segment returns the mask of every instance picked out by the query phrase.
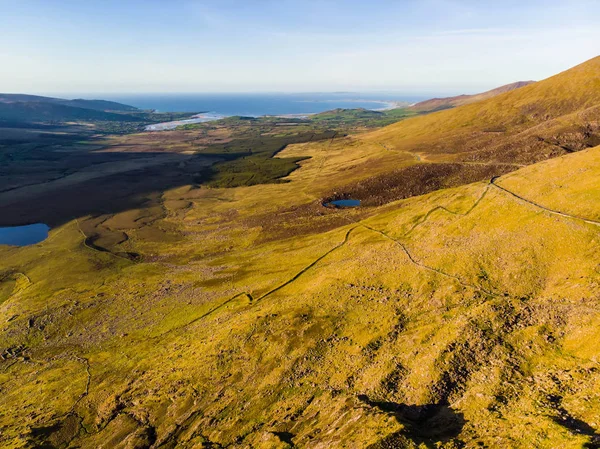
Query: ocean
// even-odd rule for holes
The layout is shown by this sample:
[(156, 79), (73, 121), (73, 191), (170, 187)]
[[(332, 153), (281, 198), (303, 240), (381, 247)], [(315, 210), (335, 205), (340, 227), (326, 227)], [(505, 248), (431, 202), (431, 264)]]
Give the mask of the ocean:
[[(101, 95), (101, 99), (115, 101), (137, 107), (141, 109), (153, 109), (159, 112), (181, 112), (208, 113), (220, 116), (252, 116), (256, 117), (266, 115), (297, 115), (317, 113), (338, 108), (362, 108), (376, 110), (389, 109), (404, 103), (410, 104), (427, 99), (430, 96), (410, 95), (391, 93), (368, 93), (340, 92), (334, 93), (263, 94), (123, 94)], [(87, 94), (85, 98), (91, 97)]]

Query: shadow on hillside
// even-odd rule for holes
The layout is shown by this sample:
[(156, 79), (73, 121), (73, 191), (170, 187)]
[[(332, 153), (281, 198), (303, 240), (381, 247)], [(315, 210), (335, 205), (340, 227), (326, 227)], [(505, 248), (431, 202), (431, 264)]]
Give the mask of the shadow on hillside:
[(429, 448), (437, 447), (436, 443), (452, 441), (458, 438), (466, 422), (463, 414), (452, 409), (446, 404), (407, 405), (393, 402), (375, 401), (370, 400), (366, 395), (359, 395), (358, 399), (365, 404), (391, 415), (405, 427), (400, 431), (389, 435), (370, 447), (370, 449), (382, 449), (396, 447), (402, 447), (406, 444), (407, 440), (418, 445), (424, 445)]
[(81, 423), (79, 417), (72, 413), (70, 413), (49, 425), (31, 428), (28, 441), (30, 446), (40, 449), (55, 449), (63, 447), (67, 447), (80, 431), (81, 427)]
[[(89, 215), (112, 214), (153, 205), (153, 197), (167, 190), (186, 185), (195, 185), (210, 179), (212, 174), (210, 163), (219, 159), (209, 155), (200, 155), (196, 156), (159, 153), (88, 153), (83, 162), (81, 154), (72, 160), (67, 159), (56, 169), (48, 169), (46, 173), (32, 173), (29, 177), (21, 173), (38, 169), (40, 165), (52, 166), (50, 157), (36, 161), (25, 161), (10, 171), (6, 167), (1, 170), (0, 193), (0, 226), (13, 226), (40, 222), (55, 227), (73, 219)], [(108, 171), (91, 174), (99, 164), (114, 166), (115, 174)], [(83, 171), (90, 175), (91, 179), (77, 179)], [(118, 167), (124, 164), (131, 164), (132, 170), (125, 170)], [(147, 164), (141, 163), (141, 159), (153, 161)]]
[[(150, 134), (139, 137), (140, 142), (130, 141), (115, 145), (105, 143), (105, 137), (90, 136), (88, 131), (65, 127), (57, 133), (48, 133), (45, 127), (21, 129), (0, 128), (0, 226), (13, 226), (40, 222), (55, 227), (75, 218), (111, 214), (161, 204), (157, 200), (163, 192), (180, 186), (206, 184), (215, 187), (235, 187), (278, 182), (298, 167), (297, 162), (305, 158), (273, 158), (289, 144), (333, 139), (337, 134), (332, 131), (315, 130), (294, 132), (282, 135), (270, 135), (273, 126), (248, 129), (246, 134), (225, 143), (194, 144), (191, 137), (186, 140), (173, 139), (170, 134)], [(175, 152), (171, 149), (175, 145), (184, 145)], [(119, 151), (119, 145), (123, 146), (129, 151)], [(98, 151), (106, 146), (112, 151)]]
[(562, 398), (555, 396), (551, 396), (549, 399), (551, 403), (555, 408), (559, 416), (550, 417), (554, 422), (568, 430), (575, 435), (583, 435), (589, 437), (590, 441), (582, 446), (589, 449), (600, 449), (600, 436), (594, 428), (585, 422), (572, 416), (561, 404)]

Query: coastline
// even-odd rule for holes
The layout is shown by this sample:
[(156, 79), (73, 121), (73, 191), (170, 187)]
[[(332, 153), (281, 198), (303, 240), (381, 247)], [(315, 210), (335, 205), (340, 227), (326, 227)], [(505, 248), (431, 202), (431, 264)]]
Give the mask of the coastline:
[(172, 130), (177, 128), (177, 127), (189, 124), (203, 123), (223, 119), (229, 117), (225, 115), (213, 113), (200, 113), (192, 116), (188, 119), (178, 120), (177, 121), (165, 122), (149, 125), (145, 127), (145, 131), (159, 131)]
[[(236, 115), (228, 115), (211, 112), (207, 112), (194, 115), (187, 119), (160, 123), (149, 125), (145, 127), (145, 131), (150, 132), (173, 130), (180, 126), (191, 124), (211, 122), (235, 116)], [(294, 119), (306, 119), (321, 112), (311, 112), (309, 113), (272, 114), (254, 115), (243, 115), (246, 117), (260, 118), (261, 117), (272, 117)], [(384, 107), (369, 110), (380, 112), (407, 106), (406, 102), (392, 101), (371, 101), (374, 103), (384, 104)], [(362, 100), (355, 100), (358, 102)]]

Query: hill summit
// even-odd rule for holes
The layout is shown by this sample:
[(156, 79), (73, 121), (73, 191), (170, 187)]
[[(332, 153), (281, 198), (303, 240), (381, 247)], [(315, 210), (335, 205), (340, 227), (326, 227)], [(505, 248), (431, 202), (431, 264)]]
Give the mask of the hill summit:
[(469, 95), (462, 95), (450, 97), (429, 99), (412, 105), (409, 109), (420, 112), (433, 112), (439, 110), (447, 109), (484, 100), (515, 89), (534, 83), (534, 81), (521, 81), (505, 85), (499, 87), (482, 93)]
[(82, 120), (135, 121), (140, 119), (124, 113), (140, 112), (137, 108), (119, 103), (102, 100), (89, 100), (79, 99), (69, 100), (58, 98), (19, 94), (0, 94), (0, 121), (27, 122), (56, 121)]

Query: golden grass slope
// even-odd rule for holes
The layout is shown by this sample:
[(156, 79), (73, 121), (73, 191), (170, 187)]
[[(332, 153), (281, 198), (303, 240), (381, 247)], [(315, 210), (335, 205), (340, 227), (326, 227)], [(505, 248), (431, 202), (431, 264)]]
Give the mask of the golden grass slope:
[[(598, 131), (598, 107), (600, 103), (600, 56), (548, 79), (500, 95), (487, 100), (406, 120), (370, 133), (364, 139), (377, 141), (395, 150), (420, 151), (445, 154), (469, 153), (488, 147), (494, 150), (494, 142), (524, 132), (540, 133), (541, 139), (554, 137), (580, 125), (584, 127), (589, 124), (591, 131)], [(552, 127), (551, 133), (546, 129)], [(498, 151), (500, 158), (502, 152)]]
[[(339, 162), (339, 167), (329, 166), (329, 177), (322, 177), (320, 182), (310, 187), (320, 200), (342, 197), (358, 198), (368, 205), (378, 205), (443, 188), (452, 187), (501, 175), (530, 164), (600, 145), (600, 56), (548, 79), (531, 84), (486, 100), (448, 110), (408, 119), (372, 132), (349, 136), (331, 141), (292, 146), (281, 152), (282, 156), (308, 155), (322, 159), (332, 154)], [(321, 168), (318, 164), (307, 163), (303, 166), (318, 174)], [(306, 217), (298, 211), (298, 221)], [(297, 179), (295, 173), (289, 179)]]
[[(289, 183), (225, 189), (183, 187), (154, 194), (158, 202), (105, 217), (81, 217), (53, 230), (47, 241), (27, 248), (0, 247), (0, 443), (3, 447), (162, 448), (222, 447), (267, 448), (304, 447), (587, 447), (600, 444), (599, 295), (600, 146), (534, 165), (503, 176), (374, 207), (339, 211), (322, 207), (321, 199), (395, 170), (449, 166), (510, 168), (589, 147), (598, 134), (599, 57), (562, 74), (487, 101), (403, 122), (370, 134), (290, 146), (280, 156), (312, 156), (289, 176)], [(86, 239), (100, 226), (106, 228), (113, 253), (97, 251)], [(402, 184), (402, 173), (379, 184), (388, 190)], [(135, 262), (118, 255), (142, 254)]]
[(452, 97), (440, 98), (435, 98), (423, 101), (413, 105), (408, 109), (423, 112), (433, 111), (460, 106), (484, 100), (512, 90), (520, 88), (533, 83), (535, 81), (521, 81), (501, 86), (482, 93), (470, 95), (461, 95)]
[[(600, 151), (599, 147), (521, 169), (500, 179), (440, 191), (364, 211), (324, 211), (313, 218), (339, 221), (332, 231), (272, 239), (264, 235), (268, 221), (278, 219), (290, 204), (301, 205), (326, 183), (334, 166), (317, 157), (303, 162), (290, 184), (264, 185), (224, 190), (182, 188), (163, 193), (165, 217), (131, 231), (122, 250), (143, 253), (145, 259), (136, 263), (85, 246), (77, 221), (53, 230), (48, 240), (30, 248), (0, 248), (0, 267), (12, 288), (1, 288), (0, 443), (3, 447), (162, 448), (222, 447), (265, 448), (306, 447), (579, 447), (597, 443), (600, 418), (600, 381), (598, 336), (600, 332), (599, 226), (569, 216), (575, 215), (595, 220), (600, 216)], [(131, 217), (115, 218), (123, 228)], [(29, 283), (13, 285), (25, 275)], [(310, 217), (301, 225), (312, 229)]]

